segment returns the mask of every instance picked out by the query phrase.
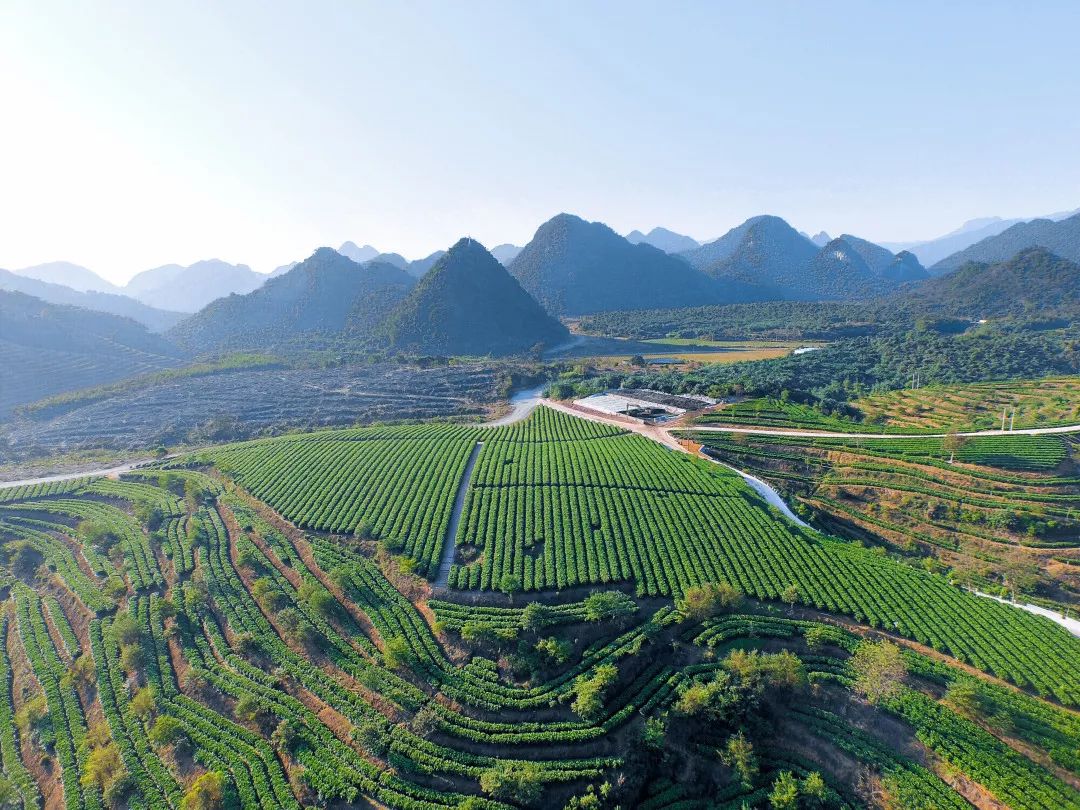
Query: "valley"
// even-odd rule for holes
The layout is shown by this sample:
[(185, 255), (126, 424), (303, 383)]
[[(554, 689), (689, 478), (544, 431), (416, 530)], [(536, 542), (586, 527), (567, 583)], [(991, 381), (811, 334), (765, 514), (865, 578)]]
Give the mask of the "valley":
[[(10, 720), (0, 738), (0, 801), (28, 808), (400, 808), (733, 810), (764, 808), (1080, 808), (1080, 639), (1074, 614), (1080, 606), (1080, 383), (1078, 265), (1037, 243), (1003, 259), (940, 270), (850, 235), (812, 241), (777, 217), (758, 217), (697, 248), (662, 228), (626, 240), (605, 225), (564, 214), (543, 223), (527, 246), (490, 252), (469, 236), (416, 262), (353, 243), (322, 249), (259, 280), (230, 265), (221, 280), (244, 287), (187, 315), (121, 301), (109, 290), (57, 292), (57, 277), (94, 285), (71, 266), (50, 267), (0, 293), (4, 397), (0, 449), (0, 709)], [(138, 284), (162, 283), (156, 303), (218, 264), (157, 268)], [(1007, 245), (1067, 233), (1070, 218), (1007, 234)]]

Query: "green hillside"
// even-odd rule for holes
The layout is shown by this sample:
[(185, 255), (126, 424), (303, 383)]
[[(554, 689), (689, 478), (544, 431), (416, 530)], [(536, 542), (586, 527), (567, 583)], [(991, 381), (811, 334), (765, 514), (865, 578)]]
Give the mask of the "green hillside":
[(453, 355), (501, 355), (522, 353), (536, 346), (552, 346), (568, 339), (568, 331), (545, 311), (479, 242), (467, 238), (461, 240), (434, 264), (390, 316), (380, 330), (394, 347), (422, 354)]

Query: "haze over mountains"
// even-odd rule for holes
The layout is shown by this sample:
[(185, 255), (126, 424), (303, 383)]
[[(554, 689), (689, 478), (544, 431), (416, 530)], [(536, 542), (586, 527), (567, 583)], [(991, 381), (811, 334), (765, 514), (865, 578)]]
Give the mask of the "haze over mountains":
[(1000, 233), (982, 240), (945, 258), (930, 269), (936, 274), (952, 271), (970, 261), (983, 262), (992, 262), (1005, 260), (1028, 248), (1042, 247), (1059, 256), (1074, 261), (1080, 261), (1080, 213), (1061, 220), (1039, 219), (1012, 225)]
[[(831, 282), (819, 274), (831, 261), (817, 253), (833, 240), (824, 230), (812, 236), (797, 231), (777, 216), (754, 217), (707, 244), (662, 227), (631, 231), (618, 249), (608, 233), (608, 248), (598, 254), (583, 243), (547, 260), (564, 265), (555, 275), (564, 276), (547, 290), (533, 289), (533, 293), (556, 311), (569, 313), (556, 298), (571, 295), (571, 309), (593, 312), (617, 304), (622, 308), (677, 306), (689, 295), (713, 302), (717, 297), (730, 302), (767, 299), (802, 300), (842, 298), (882, 292), (889, 285), (922, 279), (924, 265), (932, 276), (958, 267), (968, 260), (991, 261), (1007, 258), (1026, 247), (1043, 246), (1065, 257), (1077, 258), (1075, 222), (1077, 211), (1053, 214), (1037, 220), (986, 218), (972, 220), (945, 236), (920, 242), (875, 244), (846, 233), (841, 237), (858, 253), (877, 279), (868, 286), (859, 276), (859, 267), (834, 256), (832, 262), (843, 274)], [(177, 313), (194, 313), (213, 301), (234, 293), (245, 294), (294, 268), (299, 262), (287, 262), (268, 274), (256, 273), (247, 266), (211, 259), (185, 266), (170, 264), (142, 272), (120, 287), (81, 265), (60, 261), (14, 270), (17, 276), (63, 287), (57, 288), (27, 286), (8, 275), (0, 276), (0, 289), (21, 290), (51, 302), (83, 306), (132, 317), (158, 332), (178, 322)], [(394, 252), (382, 252), (372, 245), (346, 241), (336, 251), (360, 264), (374, 260), (395, 266), (419, 280), (446, 252), (441, 250), (412, 261)], [(698, 274), (691, 274), (642, 253), (626, 253), (626, 246), (649, 246), (686, 261)], [(633, 291), (637, 281), (665, 268), (675, 274), (663, 288), (643, 297)], [(517, 261), (524, 248), (506, 242), (490, 251), (506, 267)], [(534, 249), (517, 270), (527, 284), (539, 261)], [(582, 284), (604, 292), (590, 300), (575, 298), (574, 286)], [(123, 298), (88, 298), (77, 293), (106, 294)], [(717, 284), (702, 286), (699, 274), (710, 276)], [(606, 266), (596, 271), (583, 270), (590, 262)]]
[(29, 295), (50, 303), (80, 307), (133, 319), (155, 332), (161, 332), (173, 326), (186, 317), (187, 313), (169, 311), (150, 307), (135, 299), (124, 295), (90, 290), (80, 291), (59, 283), (53, 283), (0, 270), (0, 289)]
[(971, 219), (958, 228), (936, 239), (911, 242), (880, 242), (881, 246), (896, 252), (907, 250), (913, 253), (925, 267), (932, 268), (944, 259), (972, 245), (990, 237), (996, 236), (1014, 225), (1040, 219), (1056, 221), (1068, 218), (1080, 212), (1080, 208), (1069, 212), (1060, 212), (1042, 217), (1024, 219), (1020, 218), (1005, 219), (996, 216)]
[(633, 244), (647, 243), (667, 253), (681, 253), (698, 247), (700, 243), (692, 238), (661, 227), (655, 227), (646, 234), (635, 230), (626, 235), (626, 239)]
[(400, 268), (381, 261), (368, 261), (361, 265), (329, 248), (320, 248), (310, 257), (279, 277), (269, 280), (260, 288), (244, 295), (233, 295), (217, 300), (172, 330), (168, 336), (194, 353), (242, 349), (281, 348), (305, 339), (314, 339), (320, 344), (345, 332), (357, 337), (370, 335), (373, 329), (407, 293), (415, 282)]
[(22, 293), (0, 290), (0, 419), (5, 418), (14, 407), (54, 394), (122, 379), (133, 375), (178, 365), (184, 361), (185, 353), (163, 337), (153, 334), (129, 318), (83, 308), (49, 303)]
[[(872, 301), (886, 310), (972, 320), (1012, 316), (1073, 319), (1080, 304), (1080, 216), (1015, 224), (938, 264), (934, 279), (911, 252), (894, 252), (846, 232), (820, 247), (777, 216), (755, 216), (713, 241), (673, 255), (643, 241), (635, 244), (603, 224), (562, 213), (542, 225), (524, 248), (500, 245), (507, 266), (469, 237), (415, 262), (350, 242), (341, 249), (363, 259), (360, 263), (330, 248), (320, 248), (302, 262), (282, 266), (270, 277), (241, 266), (208, 260), (188, 268), (172, 265), (141, 274), (122, 290), (191, 307), (233, 285), (252, 289), (215, 298), (193, 315), (156, 309), (125, 295), (70, 287), (0, 270), (4, 322), (0, 325), (1, 413), (45, 396), (236, 351), (269, 351), (288, 357), (317, 351), (341, 356), (525, 354), (567, 341), (567, 329), (556, 319), (607, 311), (673, 308), (761, 301)], [(88, 287), (108, 284), (83, 267), (58, 263), (26, 271)]]

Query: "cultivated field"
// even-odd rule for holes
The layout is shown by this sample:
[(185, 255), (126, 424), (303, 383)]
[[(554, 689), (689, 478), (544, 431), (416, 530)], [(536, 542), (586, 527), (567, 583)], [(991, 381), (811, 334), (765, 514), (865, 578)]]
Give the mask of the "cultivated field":
[(1080, 476), (1075, 438), (1054, 435), (973, 437), (953, 443), (939, 438), (839, 439), (716, 433), (689, 434), (719, 459), (768, 481), (830, 532), (891, 546), (917, 556), (929, 553), (948, 564), (969, 583), (983, 590), (1025, 591), (1077, 605), (1080, 601)]
[(817, 408), (774, 398), (753, 398), (726, 406), (696, 420), (701, 424), (724, 424), (850, 432), (891, 433), (943, 433), (953, 431), (966, 432), (1001, 429), (1004, 410), (1006, 428), (1025, 429), (1080, 424), (1080, 377), (1061, 377), (1029, 381), (996, 382), (953, 386), (932, 386), (861, 397), (849, 403), (856, 414), (843, 417), (825, 414)]
[(129, 390), (53, 406), (0, 425), (0, 440), (5, 442), (4, 460), (11, 461), (51, 455), (62, 449), (99, 448), (141, 450), (157, 445), (194, 444), (248, 437), (287, 429), (344, 426), (375, 421), (480, 415), (499, 398), (500, 369), (483, 363), (424, 369), (388, 364), (323, 368), (238, 369), (223, 373), (163, 380)]
[[(736, 808), (750, 806), (864, 807), (872, 794), (906, 808), (1014, 807), (1020, 810), (1080, 807), (1080, 640), (1044, 619), (962, 591), (939, 576), (860, 547), (796, 528), (770, 511), (732, 471), (614, 428), (541, 407), (523, 422), (498, 428), (437, 424), (327, 431), (223, 446), (112, 480), (96, 478), (0, 491), (4, 599), (0, 627), (0, 760), (13, 794), (27, 807), (204, 807), (294, 808), (371, 802), (389, 808)], [(446, 590), (431, 587), (445, 553), (455, 561)], [(464, 488), (466, 506), (455, 536), (449, 537), (455, 501)], [(888, 659), (889, 679), (869, 674), (864, 662)]]

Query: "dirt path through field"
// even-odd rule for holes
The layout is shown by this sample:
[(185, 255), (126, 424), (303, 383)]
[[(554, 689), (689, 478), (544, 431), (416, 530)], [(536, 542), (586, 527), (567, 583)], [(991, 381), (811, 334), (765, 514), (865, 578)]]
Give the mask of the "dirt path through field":
[(457, 532), (475, 465), (483, 443), (478, 441), (473, 448), (461, 478), (455, 499), (450, 521), (444, 538), (438, 573), (432, 588), (437, 591), (446, 590), (449, 574), (453, 564)]

